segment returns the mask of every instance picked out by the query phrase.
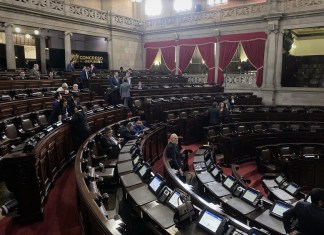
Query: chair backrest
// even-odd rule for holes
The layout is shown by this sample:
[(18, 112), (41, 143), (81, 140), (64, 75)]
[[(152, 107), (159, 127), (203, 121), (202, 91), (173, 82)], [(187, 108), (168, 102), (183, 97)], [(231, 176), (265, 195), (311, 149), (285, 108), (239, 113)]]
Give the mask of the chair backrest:
[(281, 147), (280, 150), (280, 154), (283, 155), (290, 155), (294, 153), (292, 149), (288, 146), (284, 146), (286, 147)]
[(179, 118), (187, 118), (187, 113), (186, 112), (182, 112), (179, 114)]
[(302, 153), (303, 155), (308, 154), (318, 154), (318, 150), (313, 146), (305, 146), (304, 148), (303, 146)]
[(255, 124), (253, 128), (255, 132), (256, 131), (263, 131), (264, 129), (262, 125), (263, 124)]
[(244, 133), (246, 130), (247, 128), (245, 127), (247, 126), (241, 125), (237, 127), (237, 133)]
[(200, 115), (199, 111), (195, 110), (192, 112), (193, 117), (194, 116), (196, 116)]
[(281, 130), (281, 125), (279, 123), (275, 123), (271, 125), (271, 129), (277, 130)]
[(7, 124), (5, 131), (7, 137), (11, 139), (14, 139), (18, 137), (16, 126), (12, 123), (11, 124)]
[(135, 100), (134, 103), (135, 107), (138, 108), (142, 107), (141, 100)]
[(22, 122), (22, 129), (24, 130), (28, 130), (34, 128), (32, 121), (29, 119), (23, 119)]
[(48, 120), (46, 116), (46, 115), (43, 114), (38, 117), (38, 122), (40, 126), (47, 126), (48, 124)]
[(271, 161), (272, 159), (272, 154), (270, 149), (262, 149), (260, 159), (262, 161)]
[(167, 120), (171, 120), (176, 118), (175, 117), (174, 113), (169, 113), (167, 117)]
[(229, 127), (223, 127), (225, 128), (221, 128), (223, 129), (221, 130), (223, 135), (229, 134), (232, 133)]

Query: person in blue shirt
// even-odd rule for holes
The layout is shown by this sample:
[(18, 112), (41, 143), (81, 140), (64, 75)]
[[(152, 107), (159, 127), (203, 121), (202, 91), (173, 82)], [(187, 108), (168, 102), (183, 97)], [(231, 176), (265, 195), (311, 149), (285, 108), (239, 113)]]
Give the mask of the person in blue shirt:
[(136, 119), (138, 120), (135, 120), (132, 131), (135, 132), (136, 135), (140, 135), (141, 134), (146, 130), (149, 129), (144, 125), (143, 124), (141, 119)]

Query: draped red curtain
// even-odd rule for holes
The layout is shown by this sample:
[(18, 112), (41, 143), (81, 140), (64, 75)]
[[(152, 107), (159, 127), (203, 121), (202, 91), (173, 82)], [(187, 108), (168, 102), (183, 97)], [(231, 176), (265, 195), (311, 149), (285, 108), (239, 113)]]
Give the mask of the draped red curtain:
[(229, 42), (225, 41), (220, 43), (219, 63), (218, 72), (218, 77), (217, 84), (222, 85), (224, 81), (224, 77), (223, 73), (226, 68), (231, 61), (237, 49), (238, 45), (239, 42)]
[(173, 46), (171, 47), (161, 48), (161, 52), (166, 66), (171, 72), (171, 73), (175, 73), (175, 69), (176, 65), (175, 60), (175, 47)]
[(182, 45), (181, 47), (180, 45), (179, 60), (179, 75), (181, 76), (184, 70), (188, 65), (193, 55), (195, 49), (195, 45)]
[(252, 41), (246, 41), (242, 42), (242, 45), (245, 52), (251, 64), (257, 69), (256, 84), (259, 88), (262, 84), (263, 80), (263, 68), (264, 58), (265, 44), (265, 40), (254, 40)]
[(154, 60), (156, 57), (159, 50), (159, 48), (146, 48), (146, 69), (150, 69), (154, 61)]
[(208, 69), (208, 77), (207, 79), (208, 83), (214, 83), (215, 71), (215, 64), (214, 47), (214, 43), (208, 43), (210, 44), (206, 44), (198, 45), (198, 48), (203, 59)]

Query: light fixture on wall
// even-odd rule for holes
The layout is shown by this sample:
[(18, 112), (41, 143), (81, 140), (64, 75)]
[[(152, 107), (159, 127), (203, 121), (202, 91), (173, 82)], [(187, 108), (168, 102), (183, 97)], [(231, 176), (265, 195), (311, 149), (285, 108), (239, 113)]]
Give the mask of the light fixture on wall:
[(36, 29), (35, 28), (34, 33), (35, 35), (39, 35), (40, 33), (40, 31)]
[(20, 33), (21, 31), (22, 30), (18, 27), (16, 27), (15, 30), (16, 33)]
[(30, 34), (26, 34), (25, 36), (27, 39), (31, 38), (31, 35)]

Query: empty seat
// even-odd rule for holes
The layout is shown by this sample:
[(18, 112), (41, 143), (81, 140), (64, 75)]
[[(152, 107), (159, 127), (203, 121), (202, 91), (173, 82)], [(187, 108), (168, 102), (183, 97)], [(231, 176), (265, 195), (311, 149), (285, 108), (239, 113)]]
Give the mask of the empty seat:
[(225, 127), (221, 129), (221, 134), (223, 135), (227, 135), (232, 134), (232, 132), (230, 128), (229, 127)]
[(279, 151), (280, 157), (285, 158), (296, 158), (297, 156), (291, 147), (287, 146), (283, 146), (285, 147), (281, 147)]
[(10, 139), (11, 143), (15, 145), (20, 143), (21, 142), (21, 138), (18, 135), (17, 129), (15, 125), (12, 123), (8, 124), (7, 123), (5, 130), (5, 135)]
[(272, 173), (277, 172), (276, 166), (273, 161), (274, 159), (274, 157), (271, 150), (268, 148), (266, 149), (262, 149), (259, 157), (258, 168), (260, 172), (265, 173)]
[(27, 134), (35, 134), (33, 133), (37, 132), (38, 128), (37, 126), (36, 128), (30, 119), (23, 119), (21, 125), (22, 123), (22, 128), (25, 132)]
[(170, 121), (175, 119), (175, 117), (174, 113), (169, 113), (167, 117), (167, 120)]
[(301, 156), (307, 157), (308, 156), (318, 156), (320, 152), (321, 151), (317, 148), (313, 146), (306, 146), (302, 148), (301, 151)]
[(185, 119), (186, 117), (187, 119), (187, 113), (186, 112), (182, 112), (179, 114), (179, 118)]
[(43, 115), (38, 116), (37, 121), (41, 128), (43, 128), (47, 126), (48, 124), (48, 120), (46, 116), (47, 115), (41, 114)]
[(255, 124), (253, 127), (253, 131), (256, 133), (264, 132), (265, 130), (262, 124)]
[(239, 125), (237, 128), (237, 133), (239, 134), (243, 134), (248, 133), (248, 130), (246, 126), (244, 125)]

